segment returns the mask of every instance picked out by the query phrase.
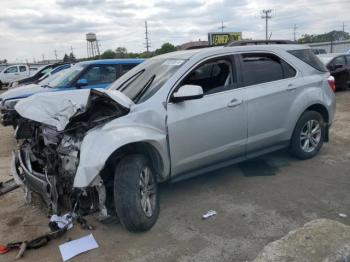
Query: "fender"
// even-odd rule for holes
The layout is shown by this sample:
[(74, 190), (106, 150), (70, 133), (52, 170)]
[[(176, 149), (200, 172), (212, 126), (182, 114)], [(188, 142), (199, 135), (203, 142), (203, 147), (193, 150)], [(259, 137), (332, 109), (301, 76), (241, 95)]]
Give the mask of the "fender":
[(167, 149), (167, 134), (163, 131), (150, 126), (136, 124), (130, 125), (119, 125), (118, 128), (108, 128), (108, 125), (103, 127), (92, 130), (84, 137), (80, 150), (80, 160), (74, 180), (74, 184), (73, 187), (80, 188), (88, 187), (99, 174), (104, 167), (108, 159), (116, 150), (128, 144), (138, 142), (146, 142), (155, 147), (161, 157), (164, 166), (165, 174), (169, 174), (170, 167), (170, 163), (169, 159), (163, 159), (168, 156)]

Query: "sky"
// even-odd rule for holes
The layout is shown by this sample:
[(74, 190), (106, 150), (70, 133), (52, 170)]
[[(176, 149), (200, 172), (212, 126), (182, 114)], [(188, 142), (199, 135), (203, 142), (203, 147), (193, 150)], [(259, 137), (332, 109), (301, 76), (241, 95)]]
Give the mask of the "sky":
[(219, 32), (222, 20), (226, 31), (242, 32), (243, 38), (264, 39), (265, 35), (265, 23), (261, 11), (265, 9), (272, 9), (272, 17), (269, 21), (269, 32), (272, 32), (272, 39), (288, 39), (293, 40), (293, 25), (297, 26), (296, 34), (298, 38), (304, 34), (317, 34), (337, 30), (341, 30), (344, 22), (345, 30), (350, 32), (350, 0), (210, 0), (69, 0), (0, 0), (0, 59), (6, 59), (12, 62), (30, 62), (41, 60), (43, 56), (47, 59), (55, 59), (55, 49), (58, 57), (63, 58), (64, 54), (73, 51), (76, 57), (82, 58), (87, 56), (85, 34), (93, 31), (99, 40), (101, 50), (114, 49), (120, 46), (125, 47), (131, 52), (141, 52), (145, 50), (145, 31), (144, 22), (148, 21), (149, 37), (152, 51), (160, 47), (163, 43), (168, 42), (177, 45), (190, 41), (207, 40), (207, 32)]

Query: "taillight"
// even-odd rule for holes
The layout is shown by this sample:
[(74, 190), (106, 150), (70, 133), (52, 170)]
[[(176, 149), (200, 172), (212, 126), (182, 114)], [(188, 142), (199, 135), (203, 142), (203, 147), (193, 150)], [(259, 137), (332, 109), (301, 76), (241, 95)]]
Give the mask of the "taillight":
[(330, 88), (331, 88), (334, 93), (336, 90), (335, 80), (333, 76), (329, 76), (327, 80)]

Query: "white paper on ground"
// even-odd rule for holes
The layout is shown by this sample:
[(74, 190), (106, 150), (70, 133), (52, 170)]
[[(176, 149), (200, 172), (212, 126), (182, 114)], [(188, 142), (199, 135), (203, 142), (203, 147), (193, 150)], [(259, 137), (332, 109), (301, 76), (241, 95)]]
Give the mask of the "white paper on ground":
[(59, 247), (63, 261), (66, 261), (75, 256), (87, 251), (98, 248), (99, 247), (97, 243), (92, 234), (83, 237), (63, 244), (59, 246)]

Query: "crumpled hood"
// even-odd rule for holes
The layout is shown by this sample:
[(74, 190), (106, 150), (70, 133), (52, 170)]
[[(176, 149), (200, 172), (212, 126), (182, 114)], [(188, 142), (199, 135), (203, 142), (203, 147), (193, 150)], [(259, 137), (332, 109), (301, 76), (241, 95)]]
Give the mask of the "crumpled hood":
[(34, 84), (30, 84), (28, 85), (22, 86), (11, 89), (7, 91), (0, 95), (0, 99), (5, 100), (21, 98), (24, 98), (32, 95), (38, 93), (51, 91), (50, 88), (39, 86), (41, 85)]
[(15, 109), (22, 117), (48, 125), (56, 127), (57, 131), (63, 131), (72, 117), (77, 115), (86, 111), (89, 99), (92, 94), (100, 96), (105, 96), (118, 103), (123, 108), (129, 110), (134, 103), (124, 94), (116, 90), (94, 89), (82, 89), (80, 90), (75, 90), (58, 92), (44, 93), (34, 95), (22, 100), (16, 104)]

